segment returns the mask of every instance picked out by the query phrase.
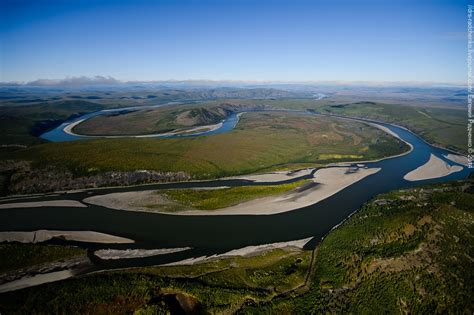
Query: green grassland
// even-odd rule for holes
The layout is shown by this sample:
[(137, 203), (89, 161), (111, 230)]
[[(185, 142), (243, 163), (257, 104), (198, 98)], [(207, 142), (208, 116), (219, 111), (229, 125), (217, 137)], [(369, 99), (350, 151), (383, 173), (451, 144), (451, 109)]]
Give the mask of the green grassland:
[[(236, 129), (224, 134), (182, 139), (106, 139), (60, 143), (48, 143), (2, 155), (2, 159), (29, 160), (37, 167), (48, 165), (61, 169), (66, 168), (79, 175), (109, 171), (130, 171), (143, 169), (174, 172), (183, 171), (196, 178), (202, 179), (251, 173), (274, 167), (282, 167), (294, 164), (308, 163), (323, 164), (337, 161), (375, 159), (400, 153), (408, 149), (405, 144), (377, 129), (358, 122), (351, 122), (338, 119), (312, 117), (295, 114), (273, 113), (248, 113), (243, 115)], [(361, 157), (354, 159), (354, 155)]]
[[(180, 294), (193, 304), (193, 310), (200, 313), (279, 314), (346, 313), (454, 313), (472, 313), (474, 307), (473, 258), (474, 252), (474, 217), (472, 205), (474, 201), (474, 181), (468, 180), (387, 193), (376, 197), (339, 227), (328, 234), (317, 248), (312, 261), (312, 251), (286, 250), (278, 249), (251, 257), (233, 257), (187, 266), (153, 267), (140, 268), (96, 274), (0, 295), (0, 311), (7, 313), (42, 313), (46, 312), (65, 313), (165, 313), (171, 310), (165, 295)], [(310, 281), (304, 285), (309, 271)]]
[[(279, 185), (232, 187), (227, 188), (206, 190), (186, 189), (169, 190), (159, 191), (159, 194), (162, 194), (173, 201), (181, 205), (179, 208), (174, 207), (173, 210), (185, 209), (212, 210), (224, 208), (250, 200), (267, 196), (285, 193), (303, 185), (309, 181), (307, 180), (302, 180), (292, 183)], [(153, 207), (153, 205), (149, 205), (149, 207)]]
[(323, 112), (346, 115), (353, 117), (360, 117), (374, 119), (401, 125), (410, 129), (430, 143), (449, 148), (463, 153), (467, 152), (466, 112), (462, 110), (457, 110), (441, 108), (420, 108), (408, 106), (395, 105), (366, 102), (359, 103), (323, 106), (320, 110)]
[(373, 201), (369, 203), (337, 229), (333, 231), (327, 236), (319, 247), (312, 284), (308, 292), (294, 299), (279, 299), (270, 304), (260, 305), (256, 308), (250, 307), (242, 313), (251, 313), (256, 310), (269, 313), (279, 313), (288, 311), (302, 314), (319, 313), (472, 313), (474, 307), (473, 258), (474, 252), (474, 216), (473, 212), (474, 194), (474, 182), (469, 181), (394, 192), (379, 196)]
[(2, 273), (35, 265), (47, 263), (78, 256), (85, 256), (86, 250), (77, 247), (33, 244), (7, 243), (2, 243), (0, 246), (0, 273)]
[(45, 142), (37, 137), (49, 129), (58, 125), (63, 121), (72, 116), (81, 113), (96, 111), (105, 108), (102, 105), (91, 102), (79, 100), (67, 100), (69, 101), (50, 102), (27, 106), (22, 106), (0, 107), (0, 144), (5, 145), (10, 145), (14, 144), (27, 145), (39, 144)]
[[(405, 104), (393, 104), (374, 102), (341, 103), (334, 101), (339, 98), (331, 98), (322, 100), (304, 99), (264, 99), (260, 100), (250, 99), (223, 99), (209, 100), (202, 104), (194, 105), (190, 101), (187, 106), (179, 105), (166, 106), (158, 109), (141, 110), (120, 115), (102, 116), (96, 117), (76, 126), (75, 132), (93, 135), (103, 134), (116, 135), (142, 134), (162, 132), (218, 122), (227, 115), (221, 109), (223, 104), (237, 106), (266, 106), (276, 108), (307, 110), (312, 110), (323, 113), (328, 113), (381, 120), (402, 125), (412, 130), (429, 142), (462, 152), (466, 152), (467, 135), (465, 131), (466, 125), (466, 113), (458, 107), (432, 107), (412, 106)], [(36, 137), (42, 132), (73, 115), (107, 108), (125, 106), (121, 99), (109, 104), (96, 103), (84, 100), (74, 100), (52, 101), (35, 105), (0, 107), (0, 144), (23, 144), (28, 145), (37, 144), (43, 142)], [(181, 114), (181, 119), (176, 119)]]
[[(342, 99), (330, 97), (332, 98), (320, 100), (298, 99), (260, 100), (257, 103), (276, 108), (300, 110), (310, 110), (315, 112), (341, 115), (379, 120), (390, 123), (394, 123), (406, 127), (419, 135), (428, 142), (458, 151), (465, 154), (467, 150), (467, 135), (466, 131), (467, 119), (466, 112), (462, 107), (445, 105), (441, 107), (418, 106), (406, 104), (395, 104), (376, 102), (363, 101), (359, 102), (351, 102), (349, 97), (344, 103)], [(256, 100), (225, 100), (230, 104), (239, 104), (246, 105), (254, 103)]]
[[(430, 98), (429, 90), (425, 96), (420, 90), (415, 98), (403, 98), (404, 93), (390, 93), (379, 99), (380, 92), (365, 94), (361, 91), (351, 94), (351, 89), (338, 88), (326, 98), (319, 100), (311, 98), (292, 98), (290, 93), (277, 94), (282, 91), (267, 90), (282, 97), (262, 97), (268, 95), (263, 93), (259, 99), (252, 89), (229, 90), (189, 91), (175, 90), (128, 92), (104, 92), (49, 94), (45, 97), (32, 95), (9, 95), (13, 98), (9, 101), (2, 100), (0, 110), (1, 133), (0, 144), (36, 144), (42, 142), (36, 137), (51, 124), (58, 123), (72, 115), (108, 108), (116, 108), (134, 105), (152, 105), (178, 100), (184, 102), (188, 106), (199, 110), (216, 108), (223, 104), (228, 104), (244, 106), (264, 105), (279, 108), (304, 110), (311, 109), (317, 111), (371, 118), (402, 124), (420, 134), (428, 141), (465, 152), (466, 144), (466, 135), (464, 131), (466, 123), (465, 111), (456, 102), (452, 104), (445, 100), (440, 104)], [(161, 109), (110, 116), (103, 116), (92, 119), (77, 127), (76, 131), (93, 134), (106, 133), (117, 134), (130, 134), (160, 132), (183, 127), (187, 125), (176, 121), (177, 114), (188, 110), (180, 105), (171, 105)], [(214, 118), (208, 117), (209, 121), (218, 121), (220, 111)], [(24, 104), (23, 98), (32, 100)], [(260, 94), (265, 89), (257, 89)], [(431, 95), (436, 99), (436, 93)], [(363, 101), (368, 99), (374, 102)], [(196, 105), (198, 101), (203, 103)]]
[(73, 131), (79, 134), (90, 135), (134, 135), (160, 133), (178, 129), (182, 129), (197, 126), (215, 124), (223, 120), (230, 112), (223, 107), (214, 106), (190, 105), (168, 106), (152, 109), (145, 109), (122, 113), (115, 113), (94, 117), (76, 126)]
[(0, 295), (0, 311), (7, 314), (24, 313), (58, 313), (71, 314), (98, 313), (119, 314), (132, 313), (141, 314), (145, 313), (164, 314), (174, 309), (166, 299), (167, 295), (180, 294), (186, 298), (189, 303), (195, 302), (193, 311), (201, 313), (213, 313), (236, 309), (248, 298), (266, 301), (280, 293), (296, 287), (304, 283), (311, 256), (309, 251), (293, 251), (277, 249), (254, 257), (233, 257), (190, 266), (179, 266), (131, 269), (125, 271), (109, 272), (81, 277), (56, 283), (42, 285), (40, 290), (33, 288)]

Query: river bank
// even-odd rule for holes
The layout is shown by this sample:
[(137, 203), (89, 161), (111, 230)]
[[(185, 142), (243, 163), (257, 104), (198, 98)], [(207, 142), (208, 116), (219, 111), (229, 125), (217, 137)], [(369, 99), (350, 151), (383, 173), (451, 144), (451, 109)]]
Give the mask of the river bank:
[(55, 238), (59, 238), (70, 241), (111, 244), (127, 244), (134, 243), (134, 240), (126, 238), (108, 234), (92, 231), (68, 231), (46, 230), (39, 230), (35, 231), (8, 231), (0, 232), (0, 242), (9, 242), (32, 243), (38, 243), (47, 241)]

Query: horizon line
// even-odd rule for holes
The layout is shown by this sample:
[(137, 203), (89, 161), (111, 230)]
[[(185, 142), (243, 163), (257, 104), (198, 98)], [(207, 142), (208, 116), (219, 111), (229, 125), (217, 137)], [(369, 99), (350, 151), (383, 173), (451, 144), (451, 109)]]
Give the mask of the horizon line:
[(76, 86), (99, 85), (145, 84), (170, 83), (206, 83), (210, 84), (214, 83), (249, 84), (259, 85), (272, 84), (297, 84), (305, 85), (318, 84), (341, 85), (370, 85), (381, 86), (385, 85), (389, 86), (398, 85), (435, 85), (458, 86), (467, 87), (467, 82), (462, 82), (424, 81), (409, 80), (399, 81), (373, 80), (278, 80), (255, 80), (233, 79), (208, 79), (204, 78), (196, 79), (175, 79), (141, 80), (123, 80), (117, 79), (111, 76), (105, 76), (97, 75), (95, 76), (69, 76), (59, 79), (50, 79), (40, 78), (28, 81), (0, 81), (0, 86), (36, 86), (40, 87), (55, 86)]

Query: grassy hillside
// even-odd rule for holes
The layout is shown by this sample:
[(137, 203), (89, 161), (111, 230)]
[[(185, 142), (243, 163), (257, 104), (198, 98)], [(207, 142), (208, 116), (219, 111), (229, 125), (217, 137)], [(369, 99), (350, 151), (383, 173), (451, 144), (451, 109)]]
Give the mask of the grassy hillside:
[(470, 180), (407, 190), (395, 191), (376, 197), (338, 228), (330, 232), (317, 248), (312, 259), (312, 251), (276, 250), (246, 258), (233, 257), (189, 266), (159, 267), (143, 268), (97, 274), (0, 295), (0, 312), (5, 313), (53, 312), (58, 313), (113, 313), (148, 312), (163, 313), (184, 310), (206, 313), (275, 314), (348, 313), (436, 313), (471, 314), (474, 309), (473, 257), (474, 253), (474, 217), (472, 205), (474, 201), (474, 182)]
[[(278, 299), (264, 306), (265, 312), (328, 313), (472, 313), (474, 309), (473, 257), (474, 253), (474, 216), (473, 212), (474, 196), (474, 181), (453, 183), (416, 189), (392, 192), (378, 197), (364, 207), (341, 226), (329, 234), (320, 245), (316, 261), (313, 281), (310, 290), (296, 299)], [(248, 308), (244, 313), (251, 313), (255, 308)]]
[(37, 137), (49, 129), (53, 128), (58, 125), (63, 121), (72, 116), (81, 113), (90, 112), (102, 109), (103, 106), (95, 103), (79, 100), (65, 101), (42, 103), (36, 105), (24, 106), (0, 107), (0, 145), (31, 145), (45, 142)]
[(87, 313), (128, 314), (136, 312), (140, 314), (151, 314), (182, 313), (183, 309), (196, 313), (220, 312), (238, 309), (246, 296), (265, 300), (304, 283), (310, 260), (310, 252), (274, 250), (261, 255), (244, 258), (236, 257), (190, 266), (184, 266), (153, 268), (143, 268), (120, 272), (108, 272), (41, 286), (12, 293), (0, 294), (0, 311), (7, 314), (46, 313), (82, 314)]
[[(267, 107), (305, 110), (309, 109), (319, 112), (338, 114), (359, 117), (377, 119), (402, 125), (414, 131), (430, 142), (462, 152), (466, 152), (467, 141), (466, 126), (466, 112), (455, 106), (451, 108), (428, 107), (368, 102), (363, 101), (354, 103), (339, 101), (330, 97), (322, 100), (306, 99), (218, 99), (208, 101), (204, 104), (196, 105), (191, 101), (185, 107), (176, 105), (152, 110), (143, 110), (132, 112), (125, 112), (108, 116), (102, 116), (94, 118), (79, 125), (74, 129), (79, 133), (94, 135), (102, 134), (119, 135), (141, 134), (163, 132), (171, 130), (215, 123), (221, 120), (226, 114), (216, 109), (224, 104), (229, 107), (235, 106), (246, 107)], [(103, 99), (91, 99), (95, 102), (77, 99), (58, 101), (52, 101), (35, 105), (0, 107), (0, 144), (36, 144), (41, 142), (36, 136), (74, 114), (93, 111), (105, 108), (113, 108), (127, 105), (131, 105), (121, 98), (102, 103), (93, 103)], [(156, 104), (155, 95), (148, 95), (152, 101)]]
[(462, 152), (467, 152), (466, 112), (462, 110), (455, 110), (439, 108), (420, 108), (408, 106), (394, 105), (366, 102), (359, 103), (322, 106), (319, 110), (323, 112), (346, 115), (354, 117), (358, 117), (369, 118), (397, 124), (404, 126), (415, 132), (429, 142)]
[[(303, 110), (311, 110), (316, 112), (336, 114), (364, 118), (375, 119), (404, 126), (415, 132), (429, 142), (461, 152), (466, 153), (467, 149), (467, 134), (466, 130), (467, 120), (466, 111), (457, 105), (440, 107), (433, 107), (421, 106), (416, 102), (417, 106), (410, 103), (396, 104), (363, 101), (351, 103), (351, 98), (346, 99), (347, 103), (342, 101), (335, 101), (336, 98), (331, 97), (327, 99), (318, 100), (298, 99), (258, 100), (258, 104), (279, 108)], [(227, 100), (226, 103), (238, 103), (243, 105), (257, 102), (254, 100)], [(424, 105), (430, 105), (429, 101)], [(392, 101), (396, 101), (395, 97)]]
[(85, 256), (87, 252), (83, 249), (75, 247), (35, 244), (7, 243), (2, 243), (0, 246), (0, 274), (14, 270), (41, 264), (58, 261), (58, 260), (70, 258), (78, 256)]
[(130, 135), (149, 134), (166, 132), (172, 130), (212, 124), (216, 124), (226, 118), (231, 111), (222, 106), (203, 106), (181, 105), (179, 106), (168, 106), (161, 108), (137, 110), (137, 111), (118, 113), (112, 113), (95, 117), (84, 122), (75, 127), (73, 131), (79, 134), (90, 135)]
[(272, 113), (248, 113), (243, 116), (236, 129), (224, 134), (182, 139), (108, 139), (62, 143), (50, 143), (16, 151), (8, 154), (3, 154), (2, 159), (24, 159), (32, 161), (36, 167), (50, 166), (62, 169), (66, 168), (72, 171), (76, 176), (107, 171), (152, 170), (175, 172), (183, 171), (197, 178), (211, 178), (248, 173), (295, 164), (310, 163), (323, 164), (336, 161), (373, 159), (400, 153), (407, 149), (405, 144), (377, 129), (363, 124), (336, 119), (311, 117), (294, 114)]

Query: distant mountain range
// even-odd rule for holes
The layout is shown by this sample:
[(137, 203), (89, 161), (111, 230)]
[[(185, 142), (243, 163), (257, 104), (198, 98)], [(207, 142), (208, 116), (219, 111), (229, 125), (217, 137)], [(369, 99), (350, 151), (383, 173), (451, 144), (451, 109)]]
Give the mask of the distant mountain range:
[(425, 106), (466, 106), (467, 91), (465, 86), (430, 82), (345, 82), (341, 81), (299, 82), (276, 82), (191, 80), (145, 81), (121, 81), (109, 76), (96, 76), (94, 77), (71, 77), (63, 79), (40, 79), (28, 82), (0, 82), (0, 104), (5, 105), (16, 105), (68, 99), (84, 99), (98, 102), (109, 99), (134, 102), (178, 101), (187, 100), (238, 99), (282, 99), (297, 98), (310, 99), (319, 101), (324, 100), (335, 103), (341, 103), (370, 100), (395, 104), (407, 104)]
[(452, 87), (465, 88), (465, 84), (442, 83), (438, 82), (420, 82), (416, 81), (410, 82), (366, 81), (266, 81), (238, 80), (163, 80), (141, 81), (122, 81), (110, 76), (98, 76), (89, 77), (86, 76), (68, 77), (61, 79), (37, 79), (32, 81), (22, 82), (0, 82), (0, 87), (15, 86), (55, 87), (74, 87), (96, 85), (105, 85), (107, 86), (114, 85), (167, 86), (178, 87), (239, 87), (243, 88), (254, 87), (275, 87), (287, 89), (290, 88), (299, 88), (311, 86), (343, 86), (360, 87), (362, 86), (371, 87)]

